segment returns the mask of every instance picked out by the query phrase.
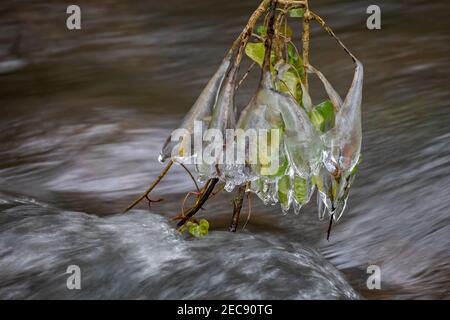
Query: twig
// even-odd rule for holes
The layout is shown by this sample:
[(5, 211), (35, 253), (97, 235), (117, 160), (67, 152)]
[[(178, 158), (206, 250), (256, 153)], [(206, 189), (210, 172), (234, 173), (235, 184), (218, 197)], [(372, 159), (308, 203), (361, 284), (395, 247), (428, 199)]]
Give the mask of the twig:
[(333, 212), (330, 217), (330, 220), (327, 232), (327, 240), (328, 242), (330, 237), (332, 225), (334, 214)]
[(203, 191), (201, 196), (196, 203), (195, 206), (190, 209), (182, 219), (178, 222), (177, 227), (178, 228), (182, 227), (187, 221), (201, 209), (205, 202), (206, 202), (213, 191), (216, 184), (217, 184), (219, 180), (218, 178), (214, 178), (209, 180), (209, 182), (207, 182), (207, 188)]
[(280, 4), (289, 6), (290, 5), (301, 7), (308, 5), (307, 4), (307, 0), (305, 1), (286, 0), (285, 0), (278, 0), (279, 5)]
[(238, 189), (235, 196), (233, 200), (233, 213), (231, 223), (229, 229), (230, 232), (236, 232), (237, 227), (239, 222), (240, 213), (242, 208), (244, 196), (245, 196), (245, 185), (241, 185)]
[(328, 26), (322, 18), (313, 12), (309, 11), (311, 18), (320, 24), (324, 30), (338, 42), (338, 43), (344, 50), (352, 59), (355, 63), (357, 60), (356, 58), (350, 51), (336, 35), (332, 29)]
[(253, 62), (249, 67), (248, 69), (241, 79), (236, 87), (236, 90), (240, 87), (249, 74), (253, 68), (255, 66), (256, 62)]
[[(304, 13), (303, 22), (302, 44), (302, 49), (304, 70), (305, 69), (306, 71), (306, 66), (309, 65), (309, 53), (310, 31), (310, 26), (309, 22), (310, 18), (310, 14), (308, 0), (305, 1), (305, 3), (306, 9)], [(306, 89), (308, 89), (308, 79), (307, 74), (305, 71), (305, 75), (304, 84)]]
[(201, 197), (201, 193), (200, 191), (196, 192), (191, 192), (193, 191), (189, 192), (188, 192), (183, 200), (181, 208), (182, 213), (181, 211), (181, 215), (184, 216), (185, 216), (185, 204), (187, 201), (190, 195), (196, 195), (197, 199), (198, 199), (200, 195)]
[(234, 42), (228, 53), (228, 55), (232, 54), (233, 51), (239, 46), (245, 45), (249, 37), (252, 33), (254, 27), (256, 23), (259, 18), (267, 9), (272, 0), (264, 0), (253, 13), (250, 17), (247, 24), (244, 28), (240, 35), (238, 37)]
[(267, 26), (267, 33), (266, 38), (264, 44), (265, 49), (264, 56), (263, 64), (262, 68), (263, 72), (262, 74), (264, 75), (264, 73), (270, 71), (271, 50), (272, 50), (273, 45), (273, 41), (275, 33), (274, 27), (275, 21), (275, 11), (277, 3), (277, 0), (273, 0), (275, 1), (271, 1), (270, 12), (269, 18)]
[(123, 213), (125, 213), (132, 209), (134, 207), (141, 201), (145, 198), (148, 198), (148, 196), (151, 192), (158, 184), (160, 182), (170, 169), (173, 164), (174, 163), (171, 159), (167, 165), (148, 189), (139, 197), (134, 201), (125, 209)]
[(201, 192), (200, 191), (199, 187), (193, 175), (192, 174), (184, 164), (180, 163), (179, 163), (185, 170), (188, 173), (192, 180), (195, 185), (195, 186), (197, 190), (197, 192)]
[(290, 95), (291, 95), (295, 102), (296, 100), (296, 98), (288, 86), (285, 81), (279, 78), (278, 81), (280, 81), (287, 89)]
[(246, 221), (242, 228), (243, 231), (246, 227), (250, 219), (252, 210), (252, 195), (249, 191), (247, 194), (248, 211), (248, 213)]

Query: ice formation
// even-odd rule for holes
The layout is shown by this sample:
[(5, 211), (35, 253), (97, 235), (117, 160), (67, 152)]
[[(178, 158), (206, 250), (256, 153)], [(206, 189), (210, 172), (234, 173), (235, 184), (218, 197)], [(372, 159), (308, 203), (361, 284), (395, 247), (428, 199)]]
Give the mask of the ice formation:
[[(302, 206), (309, 202), (316, 188), (319, 219), (323, 218), (326, 212), (335, 219), (339, 219), (345, 210), (350, 187), (354, 179), (360, 155), (362, 135), (361, 124), (361, 105), (363, 78), (363, 65), (348, 51), (356, 66), (352, 84), (344, 100), (340, 96), (322, 73), (310, 65), (305, 65), (305, 71), (318, 77), (322, 83), (332, 105), (333, 119), (320, 128), (316, 127), (312, 117), (321, 117), (310, 96), (306, 85), (301, 81), (297, 89), (301, 91), (301, 98), (297, 100), (295, 96), (286, 92), (281, 92), (276, 84), (293, 66), (281, 58), (275, 63), (271, 61), (272, 43), (274, 37), (273, 14), (267, 25), (267, 34), (264, 43), (266, 49), (262, 66), (260, 83), (253, 97), (240, 114), (236, 114), (235, 98), (236, 84), (240, 61), (232, 51), (227, 55), (179, 127), (186, 132), (176, 141), (172, 141), (170, 136), (161, 150), (160, 160), (164, 161), (169, 158), (175, 162), (185, 163), (193, 158), (197, 160), (195, 168), (201, 180), (219, 178), (229, 193), (237, 186), (246, 185), (246, 191), (255, 193), (266, 205), (280, 204), (283, 212), (288, 212), (292, 206), (295, 213), (299, 213)], [(195, 121), (201, 121), (204, 128), (212, 129), (222, 137), (224, 142), (219, 149), (224, 154), (232, 149), (234, 155), (243, 153), (245, 161), (238, 163), (222, 163), (219, 158), (212, 163), (205, 163), (193, 149), (192, 136)], [(267, 132), (267, 141), (258, 141), (258, 145), (253, 145), (239, 134), (251, 130)], [(278, 144), (275, 152), (268, 152), (268, 146), (277, 137)], [(230, 140), (226, 138), (226, 129), (236, 129), (236, 135)], [(205, 153), (212, 142), (207, 139), (202, 142)], [(280, 136), (274, 137), (273, 129), (278, 130)], [(257, 158), (257, 162), (249, 160)]]

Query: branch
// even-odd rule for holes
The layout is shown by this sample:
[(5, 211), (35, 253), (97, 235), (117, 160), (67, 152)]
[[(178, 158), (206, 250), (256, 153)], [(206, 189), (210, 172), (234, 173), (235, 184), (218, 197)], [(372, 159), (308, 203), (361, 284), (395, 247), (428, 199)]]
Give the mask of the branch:
[(216, 184), (217, 184), (219, 180), (218, 178), (214, 178), (209, 180), (209, 183), (207, 183), (207, 187), (204, 191), (199, 199), (196, 203), (195, 206), (188, 210), (188, 211), (184, 217), (178, 222), (177, 227), (178, 228), (182, 227), (189, 219), (199, 211), (208, 199), (211, 194), (213, 191)]
[(163, 170), (157, 178), (147, 190), (139, 197), (134, 201), (125, 209), (123, 213), (125, 213), (132, 209), (134, 207), (141, 201), (146, 198), (148, 198), (148, 196), (151, 192), (158, 184), (167, 173), (170, 169), (173, 164), (173, 160), (170, 160), (166, 167)]
[(233, 213), (231, 223), (229, 229), (230, 232), (236, 232), (237, 227), (239, 222), (240, 213), (242, 208), (244, 196), (245, 196), (245, 189), (246, 189), (245, 185), (241, 185), (238, 189), (235, 196), (233, 200)]

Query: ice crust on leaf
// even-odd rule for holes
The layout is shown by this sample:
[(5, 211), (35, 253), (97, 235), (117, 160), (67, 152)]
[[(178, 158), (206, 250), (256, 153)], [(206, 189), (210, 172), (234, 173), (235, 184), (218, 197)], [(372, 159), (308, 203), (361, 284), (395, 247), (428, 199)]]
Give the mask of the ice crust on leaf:
[(187, 148), (192, 148), (187, 144), (193, 140), (192, 138), (195, 121), (202, 121), (204, 127), (208, 127), (213, 111), (215, 105), (218, 97), (218, 93), (221, 87), (226, 74), (229, 69), (231, 61), (231, 55), (226, 56), (218, 68), (218, 69), (209, 81), (199, 96), (194, 104), (184, 118), (179, 128), (187, 131), (191, 139), (187, 139), (187, 136), (183, 136), (179, 141), (172, 141), (171, 136), (168, 137), (162, 148), (159, 158), (160, 162), (163, 162), (170, 158), (174, 160), (178, 160), (182, 162), (186, 154), (191, 154), (192, 149), (188, 151)]
[(207, 141), (203, 143), (203, 150), (207, 150), (212, 148), (214, 154), (215, 160), (213, 163), (206, 163), (202, 162), (197, 164), (197, 170), (201, 176), (212, 178), (219, 177), (224, 180), (222, 176), (223, 168), (222, 169), (223, 157), (227, 147), (225, 143), (227, 139), (226, 134), (226, 129), (234, 129), (236, 124), (235, 106), (234, 104), (236, 80), (238, 69), (238, 65), (233, 65), (226, 75), (218, 95), (216, 103), (214, 107), (211, 120), (208, 129), (212, 132), (217, 132), (222, 138), (222, 146), (217, 144), (217, 141)]
[(347, 173), (353, 170), (359, 159), (362, 139), (361, 116), (361, 108), (363, 77), (363, 66), (357, 59), (355, 73), (351, 87), (340, 109), (336, 114), (335, 127), (327, 133), (325, 140), (330, 154), (326, 159), (331, 162), (326, 165), (333, 166), (337, 166), (342, 173)]
[[(262, 68), (261, 79), (255, 94), (236, 120), (235, 95), (237, 77), (240, 61), (237, 57), (231, 66), (232, 53), (227, 55), (179, 127), (186, 130), (178, 141), (167, 140), (161, 151), (160, 160), (172, 159), (177, 162), (195, 159), (200, 182), (219, 177), (226, 191), (231, 192), (237, 186), (246, 185), (246, 192), (253, 192), (267, 205), (280, 204), (282, 211), (286, 214), (292, 207), (297, 215), (317, 188), (318, 219), (324, 219), (326, 212), (336, 220), (340, 219), (346, 207), (350, 188), (356, 175), (356, 167), (360, 157), (362, 136), (361, 121), (361, 108), (363, 77), (363, 66), (337, 38), (341, 45), (352, 58), (356, 66), (351, 86), (344, 100), (320, 71), (310, 65), (304, 66), (300, 56), (291, 45), (287, 46), (287, 62), (280, 58), (272, 48), (274, 33), (274, 12), (261, 35), (265, 38), (263, 42), (245, 44), (240, 48)], [(207, 164), (201, 156), (192, 153), (194, 121), (201, 121), (203, 128), (208, 128), (222, 137), (222, 144), (217, 147), (209, 148), (216, 141), (203, 141), (203, 152), (214, 151), (215, 161)], [(313, 103), (306, 84), (305, 71), (318, 77), (330, 99), (317, 105)], [(244, 161), (229, 163), (228, 151), (236, 157), (243, 156)], [(227, 129), (237, 129), (233, 137), (227, 137)], [(251, 130), (258, 135), (251, 140), (246, 136)], [(267, 134), (263, 137), (258, 134), (263, 131)], [(275, 140), (276, 149), (272, 149)]]

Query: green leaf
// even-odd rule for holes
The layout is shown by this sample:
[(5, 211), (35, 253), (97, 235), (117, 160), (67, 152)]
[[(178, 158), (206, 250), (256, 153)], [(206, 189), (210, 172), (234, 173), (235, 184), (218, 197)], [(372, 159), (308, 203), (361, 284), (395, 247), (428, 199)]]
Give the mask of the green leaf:
[(297, 175), (294, 179), (294, 196), (298, 203), (305, 203), (307, 199), (308, 195), (307, 188), (307, 180), (302, 178), (298, 176)]
[(302, 8), (294, 8), (289, 11), (289, 16), (292, 18), (302, 18), (304, 14), (304, 9)]
[(207, 229), (209, 229), (209, 222), (205, 219), (201, 219), (199, 222), (199, 226), (202, 226), (206, 228)]
[(326, 100), (315, 107), (309, 114), (310, 119), (317, 131), (323, 132), (323, 133), (334, 127), (334, 122), (335, 118), (334, 107), (330, 100)]
[(322, 116), (324, 118), (325, 130), (327, 130), (333, 127), (334, 127), (334, 123), (335, 117), (334, 107), (331, 101), (330, 100), (326, 100), (315, 107), (315, 108)]
[(198, 224), (191, 224), (188, 229), (190, 234), (194, 237), (198, 238), (202, 237), (202, 236), (200, 228)]
[(296, 71), (300, 76), (302, 81), (303, 81), (305, 73), (302, 59), (297, 53), (293, 44), (289, 42), (288, 47), (288, 62)]
[(312, 184), (316, 185), (319, 192), (323, 192), (323, 184), (322, 177), (320, 176), (312, 176), (311, 179)]
[(284, 73), (279, 84), (278, 88), (281, 92), (285, 93), (289, 93), (293, 95), (296, 100), (299, 98), (298, 95), (298, 91), (297, 89), (300, 82), (299, 83), (300, 80), (294, 70), (290, 70), (285, 72)]
[(259, 25), (256, 29), (257, 34), (258, 34), (263, 37), (265, 37), (267, 34), (267, 28), (263, 25)]
[(278, 196), (280, 203), (287, 206), (287, 205), (289, 202), (290, 179), (290, 177), (286, 175), (285, 174), (278, 182)]
[(265, 48), (263, 43), (260, 42), (256, 43), (249, 42), (246, 46), (245, 51), (246, 55), (251, 59), (257, 63), (261, 67), (262, 67), (264, 59)]
[(312, 110), (312, 111), (308, 113), (309, 119), (310, 117), (311, 122), (317, 131), (322, 131), (321, 129), (324, 123), (324, 119), (322, 115), (315, 109)]
[[(264, 43), (260, 42), (252, 43), (254, 42), (249, 42), (246, 46), (245, 51), (246, 55), (251, 59), (257, 63), (260, 67), (262, 67), (264, 60), (265, 50)], [(275, 53), (272, 49), (271, 56), (271, 61), (273, 65), (273, 63), (275, 59)], [(272, 65), (271, 67), (272, 70)]]
[(209, 224), (207, 220), (203, 219), (201, 219), (198, 224), (194, 223), (188, 221), (186, 224), (187, 228), (188, 228), (189, 234), (196, 238), (200, 238), (207, 235), (209, 231)]
[(202, 218), (199, 222), (199, 226), (202, 236), (206, 236), (208, 234), (209, 230), (209, 222), (207, 220), (203, 219)]
[(289, 163), (287, 158), (284, 158), (284, 159), (281, 163), (276, 171), (273, 175), (269, 175), (272, 177), (279, 177), (285, 174)]

